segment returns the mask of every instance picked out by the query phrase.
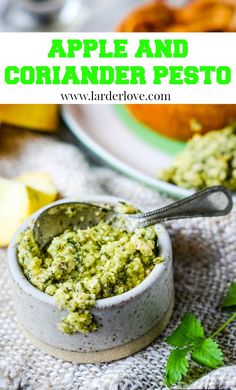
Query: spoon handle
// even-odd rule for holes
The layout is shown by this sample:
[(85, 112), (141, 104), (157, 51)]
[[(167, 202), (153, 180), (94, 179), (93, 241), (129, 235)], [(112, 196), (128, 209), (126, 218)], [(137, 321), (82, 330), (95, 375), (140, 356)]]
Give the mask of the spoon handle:
[(149, 212), (132, 216), (132, 223), (135, 227), (144, 227), (169, 220), (189, 218), (222, 216), (228, 214), (232, 210), (233, 204), (231, 192), (222, 186), (214, 186), (198, 192), (184, 199), (171, 204), (165, 207)]

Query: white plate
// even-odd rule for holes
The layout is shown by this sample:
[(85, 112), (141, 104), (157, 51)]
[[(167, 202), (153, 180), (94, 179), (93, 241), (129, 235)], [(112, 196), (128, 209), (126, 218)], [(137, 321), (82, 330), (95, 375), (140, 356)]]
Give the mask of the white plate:
[[(152, 147), (136, 137), (117, 115), (112, 105), (64, 105), (62, 112), (65, 121), (75, 136), (83, 142), (88, 147), (105, 161), (122, 172), (152, 187), (165, 192), (176, 197), (182, 197), (187, 195), (192, 192), (173, 185), (154, 179), (160, 167), (167, 166), (170, 162), (170, 157), (166, 154)], [(135, 8), (145, 3), (145, 0), (110, 0), (108, 1), (103, 1), (102, 6), (93, 13), (83, 26), (82, 31), (87, 32), (103, 32), (112, 31), (122, 18)]]
[(162, 191), (178, 198), (186, 196), (193, 192), (170, 184), (156, 179), (157, 172), (163, 167), (170, 165), (172, 157), (165, 153), (146, 143), (135, 135), (125, 123), (120, 118), (115, 107), (111, 105), (65, 105), (62, 109), (62, 114), (65, 121), (70, 129), (75, 135), (80, 140), (90, 149), (108, 163), (126, 174), (154, 188)]
[[(158, 148), (150, 143), (145, 142), (136, 135), (130, 128), (130, 119), (126, 121), (119, 116), (115, 107), (111, 105), (65, 105), (62, 110), (62, 114), (66, 123), (75, 136), (82, 141), (85, 145), (109, 164), (126, 174), (140, 181), (145, 184), (176, 198), (181, 198), (189, 195), (194, 192), (156, 179), (157, 173), (161, 168), (166, 167), (170, 164), (173, 157), (168, 153)], [(136, 7), (145, 3), (144, 0), (109, 0), (103, 1), (103, 5), (98, 9), (94, 11), (92, 15), (83, 26), (82, 31), (87, 32), (101, 32), (112, 31), (115, 27), (125, 15)], [(183, 4), (187, 0), (173, 0), (169, 2), (176, 5)], [(134, 129), (140, 125), (133, 124)]]

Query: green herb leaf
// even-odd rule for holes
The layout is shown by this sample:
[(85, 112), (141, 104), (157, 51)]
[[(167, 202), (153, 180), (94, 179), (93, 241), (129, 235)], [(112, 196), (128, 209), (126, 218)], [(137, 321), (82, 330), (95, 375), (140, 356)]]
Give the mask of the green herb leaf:
[(177, 347), (183, 347), (192, 344), (196, 342), (200, 339), (204, 337), (204, 330), (199, 320), (198, 320), (194, 314), (190, 313), (186, 313), (183, 317), (180, 324), (174, 332), (167, 339), (167, 343), (170, 345)]
[(190, 350), (186, 348), (184, 349), (178, 349), (172, 350), (170, 354), (167, 362), (165, 380), (165, 384), (169, 387), (170, 387), (182, 379), (183, 376), (187, 373), (189, 366), (187, 359), (187, 355), (189, 351)]
[(236, 282), (232, 282), (227, 293), (223, 302), (223, 303), (222, 307), (225, 308), (236, 306)]
[(217, 342), (210, 338), (207, 338), (201, 342), (201, 344), (194, 349), (191, 356), (192, 360), (202, 365), (208, 366), (208, 367), (212, 368), (216, 368), (220, 366), (223, 362), (223, 355), (221, 350)]

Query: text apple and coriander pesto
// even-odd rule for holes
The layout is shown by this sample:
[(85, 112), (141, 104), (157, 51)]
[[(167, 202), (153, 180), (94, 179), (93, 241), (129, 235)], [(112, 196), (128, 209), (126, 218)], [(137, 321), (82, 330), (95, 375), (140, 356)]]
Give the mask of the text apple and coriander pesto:
[[(140, 284), (150, 273), (155, 265), (163, 261), (162, 257), (158, 256), (158, 238), (154, 227), (140, 228), (133, 232), (127, 230), (123, 217), (114, 223), (101, 222), (97, 225), (83, 230), (76, 228), (67, 230), (62, 234), (53, 238), (45, 250), (40, 250), (36, 243), (31, 228), (20, 234), (18, 241), (18, 259), (25, 275), (32, 285), (49, 295), (53, 296), (58, 307), (67, 310), (68, 314), (62, 318), (58, 326), (61, 331), (67, 333), (79, 332), (84, 333), (94, 332), (97, 328), (96, 319), (91, 312), (98, 299), (106, 298), (121, 294)], [(125, 204), (119, 204), (119, 211), (126, 213), (132, 213), (137, 212), (134, 208)]]

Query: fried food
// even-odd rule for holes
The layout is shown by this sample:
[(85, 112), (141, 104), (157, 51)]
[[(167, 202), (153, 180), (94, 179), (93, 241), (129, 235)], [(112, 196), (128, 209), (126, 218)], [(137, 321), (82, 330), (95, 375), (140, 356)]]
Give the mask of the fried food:
[(134, 117), (154, 130), (168, 137), (183, 141), (187, 140), (197, 133), (200, 134), (204, 134), (211, 130), (220, 129), (233, 122), (236, 118), (236, 105), (215, 105), (174, 104), (173, 105), (167, 104), (141, 104), (137, 105), (128, 105), (127, 107)]
[(171, 31), (186, 32), (236, 32), (236, 0), (197, 0), (189, 2), (189, 4), (185, 6), (176, 8), (168, 6), (165, 1), (157, 0), (138, 8), (129, 14), (127, 16), (117, 27), (117, 31), (122, 32), (167, 32)]
[[(174, 8), (167, 5), (165, 1), (154, 1), (139, 8), (130, 13), (119, 25), (117, 30), (121, 32), (236, 32), (236, 0), (196, 0), (183, 7)], [(167, 104), (157, 105), (159, 104), (152, 105), (148, 104), (140, 105), (127, 105), (127, 107), (134, 117), (152, 129), (168, 137), (184, 141), (189, 139), (196, 133), (203, 134), (211, 130), (223, 128), (236, 119), (236, 105), (192, 105), (181, 104), (171, 105)]]

